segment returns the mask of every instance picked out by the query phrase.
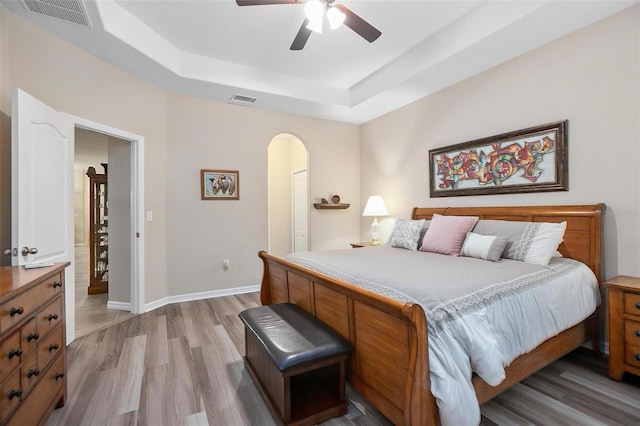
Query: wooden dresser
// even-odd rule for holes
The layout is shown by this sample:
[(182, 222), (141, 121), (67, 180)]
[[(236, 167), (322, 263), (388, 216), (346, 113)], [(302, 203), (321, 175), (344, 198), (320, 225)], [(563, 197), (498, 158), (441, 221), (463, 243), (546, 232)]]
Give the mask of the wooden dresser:
[(64, 269), (70, 263), (57, 263), (53, 266), (28, 270), (21, 266), (0, 267), (0, 425), (43, 425), (55, 407), (63, 406), (66, 397), (66, 376), (64, 289)]
[(608, 322), (608, 339), (609, 351), (608, 370), (609, 378), (620, 381), (625, 371), (640, 376), (640, 278), (625, 276), (618, 276), (605, 282), (606, 289)]

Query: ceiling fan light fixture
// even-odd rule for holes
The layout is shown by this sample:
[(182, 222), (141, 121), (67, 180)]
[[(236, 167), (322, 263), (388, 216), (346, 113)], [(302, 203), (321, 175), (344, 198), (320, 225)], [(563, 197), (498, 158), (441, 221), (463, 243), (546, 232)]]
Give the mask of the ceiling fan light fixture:
[(335, 30), (341, 25), (342, 25), (346, 17), (344, 13), (337, 8), (333, 7), (330, 7), (327, 12), (327, 19), (329, 22), (330, 28)]
[(323, 30), (323, 20), (322, 15), (320, 18), (314, 19), (309, 19), (309, 21), (306, 27), (310, 30), (321, 34)]
[(305, 14), (307, 18), (311, 21), (317, 21), (322, 19), (324, 14), (324, 7), (320, 0), (308, 0), (305, 5)]

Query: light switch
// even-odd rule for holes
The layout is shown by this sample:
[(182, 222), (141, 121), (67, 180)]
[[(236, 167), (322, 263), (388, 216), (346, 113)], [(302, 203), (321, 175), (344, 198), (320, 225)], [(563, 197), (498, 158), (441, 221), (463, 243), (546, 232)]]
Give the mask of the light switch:
[(146, 211), (146, 220), (147, 222), (151, 222), (153, 218), (152, 215), (152, 211)]

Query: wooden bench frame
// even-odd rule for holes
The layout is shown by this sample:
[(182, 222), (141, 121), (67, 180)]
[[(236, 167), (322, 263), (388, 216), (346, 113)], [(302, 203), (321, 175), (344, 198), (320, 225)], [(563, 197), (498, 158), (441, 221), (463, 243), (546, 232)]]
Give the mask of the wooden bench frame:
[(265, 347), (264, 342), (246, 325), (245, 330), (245, 350), (244, 363), (274, 419), (278, 424), (299, 426), (315, 424), (346, 413), (348, 404), (345, 397), (345, 388), (347, 364), (350, 352), (345, 352), (288, 368), (281, 372)]

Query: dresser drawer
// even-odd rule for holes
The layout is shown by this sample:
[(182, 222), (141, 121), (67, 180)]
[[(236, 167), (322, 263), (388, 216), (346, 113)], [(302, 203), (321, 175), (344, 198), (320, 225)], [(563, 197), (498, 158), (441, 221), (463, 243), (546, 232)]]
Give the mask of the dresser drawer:
[(37, 333), (36, 318), (33, 318), (21, 327), (21, 345), (23, 352), (23, 359), (28, 354), (35, 351), (39, 337), (39, 333)]
[(43, 337), (51, 330), (57, 326), (62, 320), (62, 298), (58, 298), (42, 309), (36, 317), (37, 321), (37, 329), (40, 336)]
[[(7, 378), (0, 383), (0, 419), (5, 419), (21, 401), (22, 390), (20, 384), (20, 370), (17, 369), (7, 376)], [(3, 424), (3, 420), (0, 420), (0, 424)]]
[(37, 425), (43, 423), (44, 417), (61, 396), (63, 387), (65, 383), (64, 372), (63, 357), (59, 356), (55, 361), (50, 368), (40, 375), (40, 380), (37, 387), (36, 386), (9, 421), (6, 426), (14, 426)]
[(21, 356), (23, 352), (21, 347), (20, 330), (17, 330), (0, 342), (0, 380), (21, 363)]
[(626, 314), (637, 315), (640, 317), (640, 293), (626, 292), (624, 294), (624, 311)]
[(640, 321), (636, 321), (628, 319), (624, 321), (624, 337), (625, 343), (633, 345), (640, 346)]
[(62, 335), (62, 324), (60, 322), (53, 331), (43, 338), (39, 339), (37, 350), (37, 362), (38, 368), (42, 371), (44, 371), (48, 364), (60, 353), (64, 350), (64, 345)]
[(0, 335), (8, 330), (23, 319), (32, 314), (49, 300), (58, 295), (62, 294), (62, 281), (61, 274), (59, 273), (47, 279), (41, 284), (25, 292), (18, 295), (12, 299), (5, 302), (0, 305)]
[(20, 368), (21, 372), (21, 386), (23, 390), (25, 397), (38, 382), (40, 371), (37, 366), (37, 359), (35, 351), (25, 362), (23, 362)]
[(640, 368), (640, 346), (633, 345), (627, 344), (629, 345), (625, 345), (625, 364), (638, 368)]

